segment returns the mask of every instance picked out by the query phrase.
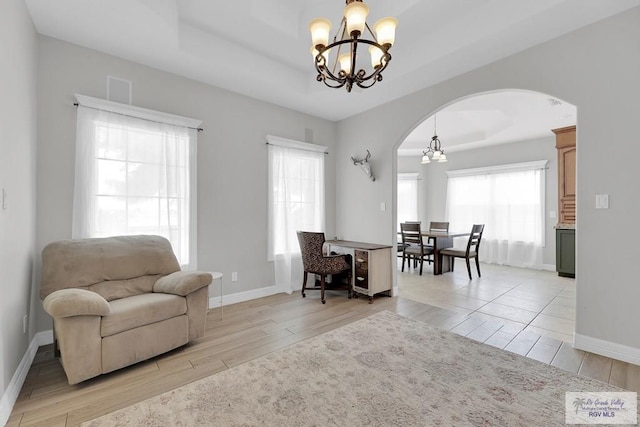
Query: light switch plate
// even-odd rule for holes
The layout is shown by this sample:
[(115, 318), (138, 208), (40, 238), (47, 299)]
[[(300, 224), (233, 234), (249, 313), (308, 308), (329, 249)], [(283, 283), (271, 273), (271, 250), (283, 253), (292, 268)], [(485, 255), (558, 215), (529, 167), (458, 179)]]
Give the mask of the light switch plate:
[(609, 207), (609, 195), (607, 194), (597, 194), (596, 197), (596, 209), (608, 209)]

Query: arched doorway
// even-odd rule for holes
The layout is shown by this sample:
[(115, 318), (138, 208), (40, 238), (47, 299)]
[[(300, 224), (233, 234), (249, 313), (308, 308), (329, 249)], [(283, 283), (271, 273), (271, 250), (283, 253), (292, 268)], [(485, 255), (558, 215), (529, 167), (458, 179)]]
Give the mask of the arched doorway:
[[(575, 296), (575, 284), (555, 275), (555, 227), (557, 223), (557, 151), (555, 147), (555, 136), (552, 130), (576, 124), (577, 114), (576, 107), (552, 96), (537, 92), (517, 90), (505, 90), (478, 94), (453, 101), (432, 112), (411, 131), (397, 148), (397, 160), (396, 194), (402, 194), (400, 174), (417, 174), (417, 210), (415, 219), (424, 223), (447, 220), (447, 171), (520, 163), (535, 160), (548, 160), (544, 193), (542, 258), (536, 270), (515, 269), (501, 265), (483, 265), (483, 278), (469, 281), (462, 261), (453, 274), (435, 277), (427, 273), (421, 278), (412, 272), (398, 273), (399, 296), (449, 308), (468, 314), (475, 313), (513, 321), (513, 326), (533, 329), (555, 338), (569, 340), (573, 331)], [(447, 158), (446, 164), (433, 161), (423, 165), (421, 159), (434, 133), (434, 126)], [(396, 200), (396, 219), (408, 219), (401, 200)]]

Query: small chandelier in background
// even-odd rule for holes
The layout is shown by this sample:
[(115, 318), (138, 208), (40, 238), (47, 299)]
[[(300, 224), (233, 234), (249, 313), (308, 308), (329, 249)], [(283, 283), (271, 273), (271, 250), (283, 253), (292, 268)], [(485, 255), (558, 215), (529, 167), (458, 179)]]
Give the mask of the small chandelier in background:
[[(346, 86), (347, 92), (351, 92), (354, 83), (361, 88), (368, 88), (383, 78), (381, 73), (387, 66), (391, 58), (389, 51), (395, 40), (395, 30), (397, 26), (397, 19), (390, 17), (382, 18), (374, 24), (375, 36), (366, 21), (370, 9), (360, 0), (347, 0), (340, 26), (330, 45), (329, 34), (331, 27), (331, 22), (323, 18), (315, 18), (309, 25), (312, 37), (312, 46), (311, 51), (318, 74), (316, 80), (332, 88), (339, 88)], [(360, 44), (369, 45), (371, 68), (368, 73), (359, 63), (357, 53)], [(365, 36), (365, 28), (369, 33), (371, 40), (360, 37)]]
[(432, 138), (426, 151), (423, 151), (423, 155), (421, 163), (426, 164), (431, 163), (431, 161), (443, 162), (447, 162), (447, 158), (441, 146), (441, 143), (436, 133), (436, 116), (434, 113), (434, 134)]

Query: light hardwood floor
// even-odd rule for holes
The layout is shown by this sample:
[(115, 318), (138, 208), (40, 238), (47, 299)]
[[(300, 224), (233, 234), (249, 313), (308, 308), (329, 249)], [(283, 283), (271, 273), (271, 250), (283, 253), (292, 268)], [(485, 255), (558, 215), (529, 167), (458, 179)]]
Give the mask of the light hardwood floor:
[[(640, 391), (640, 367), (573, 349), (570, 344), (559, 339), (542, 335), (505, 318), (460, 310), (458, 306), (438, 307), (403, 297), (376, 297), (373, 304), (368, 304), (366, 298), (347, 299), (344, 292), (328, 292), (326, 306), (320, 303), (318, 292), (309, 291), (303, 300), (298, 292), (291, 295), (281, 294), (224, 307), (224, 320), (220, 320), (220, 309), (214, 309), (209, 312), (205, 337), (184, 347), (140, 364), (72, 386), (68, 385), (59, 363), (53, 356), (51, 345), (39, 349), (9, 420), (7, 426), (77, 426), (83, 422), (226, 369), (297, 342), (347, 324), (382, 310), (388, 310), (558, 367), (573, 372), (592, 377), (634, 391)], [(471, 293), (471, 286), (490, 281), (467, 281), (464, 285), (470, 288), (466, 292)], [(456, 279), (453, 274), (447, 280)]]

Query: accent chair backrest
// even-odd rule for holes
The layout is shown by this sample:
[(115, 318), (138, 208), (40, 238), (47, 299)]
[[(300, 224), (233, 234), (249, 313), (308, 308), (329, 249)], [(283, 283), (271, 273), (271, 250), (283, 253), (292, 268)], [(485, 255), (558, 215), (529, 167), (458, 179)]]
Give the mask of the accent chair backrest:
[(180, 266), (168, 240), (161, 236), (138, 235), (98, 238), (62, 240), (50, 243), (43, 249), (40, 295), (42, 300), (53, 291), (69, 288), (82, 288), (96, 292), (109, 301), (134, 295), (151, 292), (158, 278), (180, 270)]
[(300, 247), (303, 266), (305, 270), (314, 270), (323, 257), (323, 246), (325, 242), (325, 236), (323, 232), (319, 232), (297, 231), (297, 236)]

